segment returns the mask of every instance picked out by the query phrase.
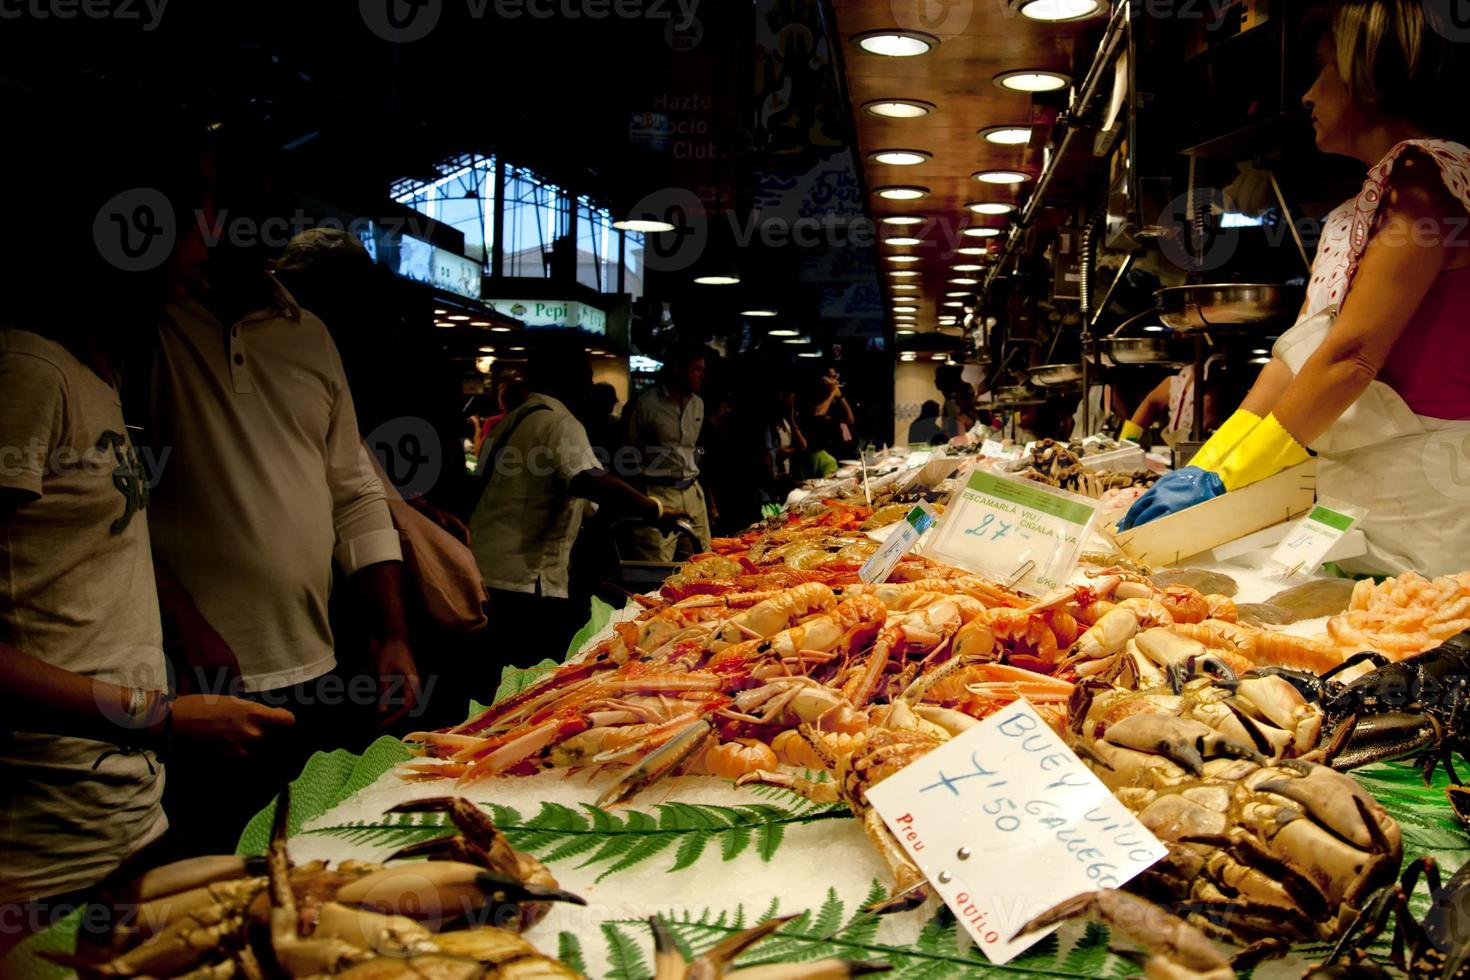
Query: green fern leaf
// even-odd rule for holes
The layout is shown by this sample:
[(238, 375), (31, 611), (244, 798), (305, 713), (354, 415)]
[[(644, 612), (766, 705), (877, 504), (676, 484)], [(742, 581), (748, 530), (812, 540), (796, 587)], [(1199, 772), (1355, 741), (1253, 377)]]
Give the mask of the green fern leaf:
[(580, 942), (573, 933), (566, 931), (559, 932), (557, 958), (569, 968), (584, 976), (588, 973)]
[(350, 821), (335, 825), (319, 827), (302, 831), (303, 834), (333, 837), (354, 845), (380, 847), (402, 847), (443, 836), (454, 832), (441, 815), (433, 814), (385, 814), (382, 818), (371, 821)]
[(722, 858), (727, 861), (734, 859), (748, 846), (750, 838), (750, 828), (742, 825), (733, 825), (722, 833)]
[(1101, 967), (1108, 954), (1109, 931), (1095, 922), (1088, 922), (1083, 935), (1067, 954), (1062, 964), (1065, 971), (1078, 976), (1099, 976)]
[(676, 853), (675, 864), (668, 870), (677, 871), (692, 866), (703, 853), (707, 844), (714, 838), (701, 834), (688, 834), (681, 842)]
[(661, 852), (674, 844), (675, 837), (667, 835), (651, 835), (635, 840), (619, 859), (599, 874), (596, 881), (600, 883), (603, 879), (617, 872), (641, 863)]
[[(609, 970), (607, 976), (610, 980), (645, 980), (653, 972), (647, 967), (639, 945), (614, 923), (603, 923), (601, 928), (607, 944)], [(643, 922), (643, 928), (647, 930), (647, 924)]]

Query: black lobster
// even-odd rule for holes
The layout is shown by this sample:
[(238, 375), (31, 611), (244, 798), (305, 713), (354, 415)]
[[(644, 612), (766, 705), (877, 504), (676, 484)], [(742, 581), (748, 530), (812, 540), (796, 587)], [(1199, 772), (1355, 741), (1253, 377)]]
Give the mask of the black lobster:
[[(1435, 648), (1397, 662), (1371, 652), (1357, 653), (1322, 675), (1286, 668), (1261, 668), (1253, 673), (1277, 675), (1291, 682), (1305, 697), (1322, 705), (1328, 739), (1324, 751), (1326, 763), (1343, 771), (1374, 762), (1414, 758), (1427, 785), (1441, 764), (1452, 782), (1446, 791), (1451, 807), (1463, 823), (1470, 827), (1470, 788), (1462, 784), (1451, 761), (1455, 753), (1470, 762), (1470, 630), (1456, 635)], [(1347, 683), (1336, 679), (1342, 672), (1365, 662), (1374, 664), (1374, 669)]]

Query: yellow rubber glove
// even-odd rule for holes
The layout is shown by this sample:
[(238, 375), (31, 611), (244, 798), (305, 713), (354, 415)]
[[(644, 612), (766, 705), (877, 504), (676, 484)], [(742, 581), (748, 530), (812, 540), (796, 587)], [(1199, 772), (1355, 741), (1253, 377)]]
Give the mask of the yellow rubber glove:
[(1228, 491), (1232, 491), (1274, 475), (1309, 458), (1307, 450), (1292, 437), (1281, 425), (1273, 413), (1268, 415), (1244, 437), (1215, 469)]
[(1120, 433), (1120, 440), (1138, 442), (1139, 438), (1143, 433), (1143, 428), (1130, 420), (1126, 420), (1123, 424)]
[(1217, 470), (1229, 453), (1263, 420), (1257, 415), (1241, 408), (1229, 417), (1204, 444), (1190, 461), (1189, 465), (1212, 471)]

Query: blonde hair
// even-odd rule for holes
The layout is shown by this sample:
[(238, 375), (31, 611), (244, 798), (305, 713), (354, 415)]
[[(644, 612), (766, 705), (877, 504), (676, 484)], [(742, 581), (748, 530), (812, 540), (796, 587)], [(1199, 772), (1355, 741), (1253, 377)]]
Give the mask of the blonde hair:
[(1457, 128), (1445, 112), (1450, 109), (1457, 118), (1461, 110), (1455, 103), (1464, 92), (1454, 80), (1463, 77), (1459, 51), (1448, 35), (1453, 26), (1438, 24), (1424, 0), (1338, 0), (1330, 5), (1330, 31), (1336, 50), (1336, 67), (1352, 99), (1360, 105), (1418, 124), (1432, 133)]

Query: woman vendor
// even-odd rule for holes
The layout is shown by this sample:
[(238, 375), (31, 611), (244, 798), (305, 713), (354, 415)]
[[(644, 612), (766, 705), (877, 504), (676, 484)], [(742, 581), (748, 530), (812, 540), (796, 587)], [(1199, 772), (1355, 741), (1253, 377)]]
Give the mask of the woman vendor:
[(1121, 526), (1130, 528), (1271, 476), (1316, 454), (1318, 495), (1367, 508), (1360, 526), (1367, 539), (1367, 554), (1341, 565), (1349, 572), (1446, 574), (1464, 567), (1463, 543), (1470, 537), (1470, 488), (1455, 479), (1455, 455), (1470, 438), (1470, 372), (1464, 311), (1470, 301), (1470, 239), (1464, 231), (1470, 204), (1470, 148), (1449, 139), (1462, 93), (1450, 72), (1461, 55), (1418, 0), (1341, 0), (1330, 8), (1329, 24), (1318, 46), (1319, 73), (1302, 102), (1310, 111), (1319, 149), (1356, 158), (1371, 167), (1359, 195), (1330, 212), (1321, 236), (1305, 303), (1295, 326), (1282, 335), (1242, 407), (1222, 425), (1188, 466), (1164, 477), (1130, 509)]

